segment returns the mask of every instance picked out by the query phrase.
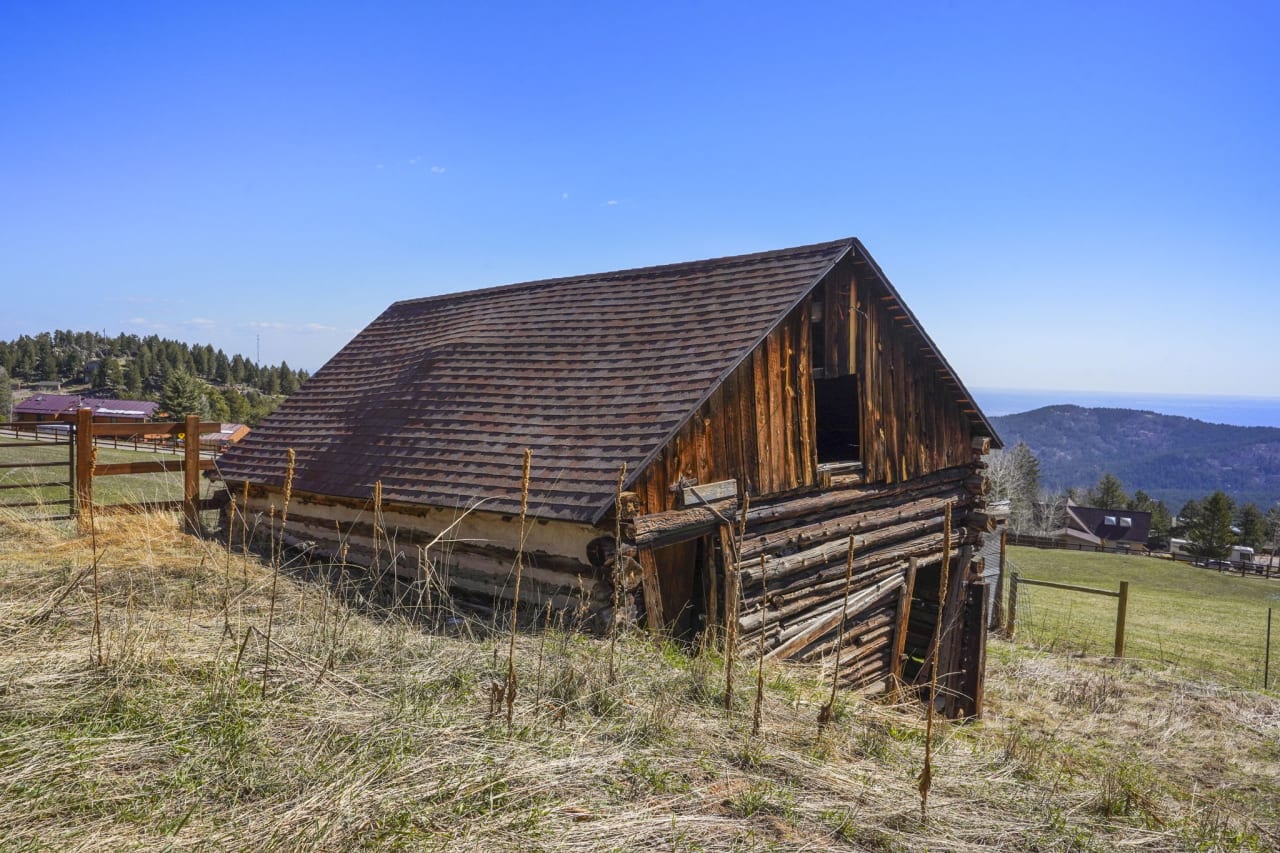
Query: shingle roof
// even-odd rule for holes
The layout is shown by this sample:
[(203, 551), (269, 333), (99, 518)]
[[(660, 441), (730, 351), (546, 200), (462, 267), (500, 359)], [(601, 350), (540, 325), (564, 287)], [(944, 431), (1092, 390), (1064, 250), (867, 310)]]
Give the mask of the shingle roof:
[(632, 473), (671, 436), (723, 379), (798, 302), (857, 241), (849, 239), (771, 252), (521, 284), (400, 302), (390, 306), (245, 439), (221, 457), (218, 469), (225, 480), (282, 484), (287, 448), (298, 453), (294, 489), (367, 500), (380, 479), (385, 500), (458, 507), (484, 496), (486, 510), (516, 512), (523, 448), (532, 449), (531, 512), (541, 517), (596, 522), (612, 504), (620, 464)]
[(78, 404), (80, 399), (78, 395), (36, 394), (14, 405), (14, 414), (37, 414), (54, 415), (69, 411), (74, 411)]
[(106, 417), (131, 417), (147, 419), (153, 418), (159, 407), (159, 403), (148, 401), (93, 398), (85, 398), (80, 402), (80, 406), (92, 409), (95, 415)]

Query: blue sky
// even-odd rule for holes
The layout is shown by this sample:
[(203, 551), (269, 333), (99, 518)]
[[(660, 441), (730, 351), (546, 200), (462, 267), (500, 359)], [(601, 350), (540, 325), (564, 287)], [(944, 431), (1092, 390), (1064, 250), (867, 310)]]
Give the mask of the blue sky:
[(1280, 396), (1275, 339), (1280, 328), (1280, 133), (1280, 4), (1078, 3), (604, 4), (441, 5), (393, 2), (360, 4), (5, 3), (0, 17), (0, 338), (58, 328), (159, 333), (251, 355), (260, 334), (262, 359), (315, 369), (392, 301), (458, 289), (861, 237), (970, 386)]

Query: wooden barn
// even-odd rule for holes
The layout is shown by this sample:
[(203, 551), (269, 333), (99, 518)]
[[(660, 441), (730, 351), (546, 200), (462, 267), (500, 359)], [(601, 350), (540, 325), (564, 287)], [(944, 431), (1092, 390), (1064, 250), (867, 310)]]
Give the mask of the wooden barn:
[[(289, 449), (297, 453), (285, 536), (321, 556), (341, 552), (354, 562), (393, 564), (398, 574), (447, 586), (457, 597), (491, 604), (514, 597), (513, 567), (523, 539), (522, 604), (590, 614), (601, 625), (623, 617), (684, 636), (726, 626), (744, 653), (756, 650), (762, 633), (767, 656), (805, 661), (829, 660), (840, 645), (840, 670), (850, 683), (921, 677), (945, 598), (938, 658), (951, 714), (972, 713), (980, 701), (985, 596), (972, 556), (989, 524), (980, 454), (999, 440), (961, 382), (858, 239), (849, 239), (764, 253), (505, 286), (395, 303), (350, 342), (258, 428), (219, 459), (219, 473), (232, 495), (250, 494), (250, 513), (280, 508)], [(532, 451), (527, 523), (519, 524), (524, 450)], [(945, 596), (939, 594), (944, 550), (951, 555)], [(852, 584), (846, 597), (846, 574), (852, 542)]]

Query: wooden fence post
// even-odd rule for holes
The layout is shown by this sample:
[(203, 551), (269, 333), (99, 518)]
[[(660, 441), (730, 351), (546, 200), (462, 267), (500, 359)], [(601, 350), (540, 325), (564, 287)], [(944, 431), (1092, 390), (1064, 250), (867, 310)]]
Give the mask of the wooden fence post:
[(1003, 630), (1005, 621), (1005, 608), (1003, 599), (1005, 594), (1006, 579), (1006, 566), (1008, 533), (1007, 528), (1001, 530), (998, 569), (994, 597), (994, 623), (997, 631)]
[(1019, 581), (1019, 572), (1010, 572), (1010, 583), (1006, 635), (1009, 640), (1013, 640), (1016, 630), (1017, 606), (1017, 601)]
[(1264, 656), (1264, 682), (1263, 686), (1264, 690), (1269, 689), (1269, 671), (1272, 625), (1272, 608), (1268, 607), (1267, 614), (1266, 641)]
[(198, 415), (188, 414), (185, 419), (183, 512), (186, 529), (195, 534), (199, 529), (200, 431), (200, 419)]
[(68, 515), (73, 516), (78, 515), (77, 485), (77, 456), (76, 452), (77, 440), (75, 433), (69, 431), (67, 435), (68, 455), (68, 503)]
[(1125, 634), (1129, 581), (1121, 581), (1117, 609), (1117, 616), (1115, 634), (1114, 656), (1119, 659), (1124, 657)]
[(93, 499), (93, 433), (92, 410), (88, 408), (79, 408), (76, 417), (76, 469), (75, 473), (76, 491), (76, 509), (80, 519), (80, 527), (89, 525), (90, 506)]

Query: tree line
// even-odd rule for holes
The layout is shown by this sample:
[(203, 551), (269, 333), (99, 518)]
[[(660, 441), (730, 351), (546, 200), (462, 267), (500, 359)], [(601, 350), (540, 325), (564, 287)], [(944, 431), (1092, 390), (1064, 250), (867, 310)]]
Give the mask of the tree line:
[(190, 344), (153, 335), (143, 337), (125, 333), (112, 337), (101, 333), (64, 330), (0, 341), (0, 371), (6, 375), (0, 395), (10, 391), (9, 378), (25, 382), (54, 381), (72, 386), (85, 385), (95, 397), (157, 401), (171, 417), (192, 413), (220, 421), (256, 424), (309, 377), (306, 370), (293, 370), (284, 360), (278, 365), (261, 365), (238, 354), (231, 356), (207, 344)]
[(1226, 559), (1236, 544), (1259, 549), (1280, 545), (1280, 504), (1265, 512), (1254, 503), (1238, 504), (1222, 491), (1216, 491), (1202, 499), (1187, 501), (1174, 516), (1164, 501), (1155, 499), (1140, 489), (1129, 495), (1116, 475), (1107, 472), (1090, 488), (1070, 488), (1063, 492), (1054, 492), (1041, 487), (1039, 460), (1024, 441), (1011, 448), (992, 451), (987, 458), (987, 473), (992, 485), (991, 500), (1008, 500), (1010, 505), (1009, 530), (1016, 534), (1046, 536), (1063, 527), (1067, 502), (1090, 507), (1151, 513), (1151, 526), (1147, 544), (1152, 549), (1167, 550), (1173, 538), (1188, 539), (1192, 555), (1213, 559)]

